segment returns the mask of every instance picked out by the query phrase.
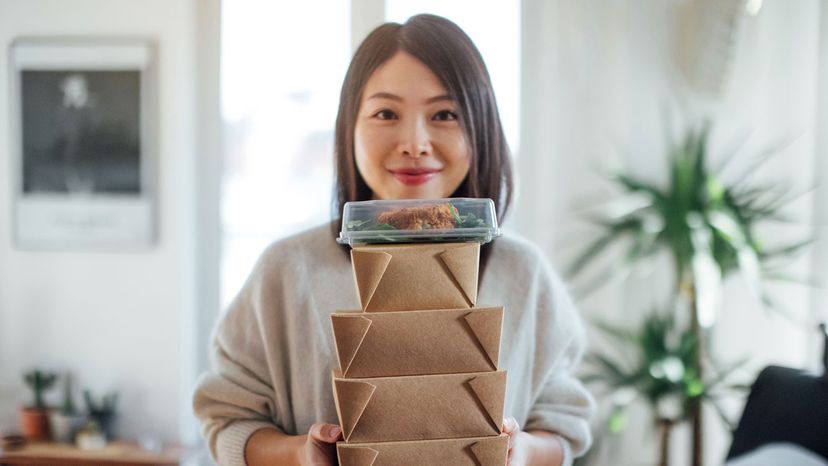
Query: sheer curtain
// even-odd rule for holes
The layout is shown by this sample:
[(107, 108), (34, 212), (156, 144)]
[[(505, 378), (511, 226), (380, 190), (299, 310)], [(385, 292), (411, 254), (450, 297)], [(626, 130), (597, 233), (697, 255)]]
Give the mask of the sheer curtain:
[[(727, 152), (744, 136), (748, 140), (732, 168), (752, 162), (752, 155), (783, 139), (791, 143), (758, 174), (756, 183), (786, 181), (800, 191), (816, 185), (821, 187), (791, 205), (789, 212), (802, 223), (792, 230), (766, 224), (759, 234), (770, 246), (814, 233), (814, 218), (826, 218), (826, 123), (826, 51), (828, 34), (825, 2), (810, 0), (757, 2), (732, 2), (721, 0), (523, 0), (523, 78), (520, 173), (522, 188), (515, 219), (520, 231), (540, 244), (560, 271), (591, 236), (577, 212), (591, 201), (610, 197), (601, 176), (618, 168), (664, 182), (666, 117), (672, 114), (674, 135), (697, 116), (708, 115), (715, 124), (711, 148), (712, 164), (720, 166)], [(723, 364), (750, 355), (749, 370), (743, 381), (749, 383), (759, 368), (771, 363), (817, 368), (816, 319), (826, 317), (826, 292), (804, 286), (770, 285), (775, 299), (785, 304), (795, 323), (763, 312), (737, 276), (726, 284), (724, 307), (712, 337), (713, 352)], [(643, 312), (668, 302), (671, 287), (660, 265), (577, 301), (586, 319), (634, 324)], [(651, 422), (642, 408), (627, 422), (628, 432), (592, 464), (643, 464), (654, 461), (654, 435), (644, 428)], [(707, 464), (721, 464), (731, 439), (713, 412), (707, 414)], [(812, 259), (826, 256), (824, 239), (790, 271), (799, 276), (826, 277), (826, 268)], [(709, 32), (692, 21), (700, 15), (719, 21), (735, 20), (734, 28), (710, 41)], [(673, 438), (675, 465), (682, 466), (689, 457), (689, 431), (677, 430)], [(719, 16), (714, 10), (725, 4), (738, 7), (754, 6), (754, 12), (735, 17)], [(720, 69), (721, 84), (716, 92), (701, 75)], [(593, 334), (589, 344), (596, 348), (607, 343)], [(737, 418), (742, 408), (737, 400), (728, 414)]]
[(223, 1), (222, 50), (222, 115), (225, 139), (223, 163), (221, 208), (222, 240), (222, 284), (221, 301), (223, 309), (235, 295), (258, 257), (267, 245), (276, 239), (327, 220), (331, 214), (333, 132), (339, 91), (350, 56), (350, 2), (317, 0), (289, 3), (246, 0)]

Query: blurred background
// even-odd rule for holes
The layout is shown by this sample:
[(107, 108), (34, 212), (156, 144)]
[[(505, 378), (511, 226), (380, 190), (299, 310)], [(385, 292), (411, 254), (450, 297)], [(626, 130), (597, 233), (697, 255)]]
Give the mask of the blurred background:
[[(626, 355), (626, 369), (590, 356), (583, 370), (601, 405), (593, 427), (600, 442), (586, 464), (659, 465), (666, 447), (671, 465), (691, 464), (694, 447), (683, 403), (694, 396), (692, 362), (670, 352), (642, 360), (641, 339), (615, 339), (608, 327), (637, 332), (656, 308), (703, 338), (710, 369), (699, 383), (722, 366), (731, 390), (703, 408), (703, 464), (723, 464), (734, 439), (726, 421), (739, 421), (750, 386), (764, 366), (776, 365), (822, 373), (822, 339), (816, 325), (828, 318), (826, 222), (828, 211), (828, 3), (818, 0), (312, 0), (297, 2), (231, 0), (0, 0), (0, 331), (0, 434), (19, 432), (19, 411), (33, 396), (22, 375), (34, 369), (72, 376), (77, 404), (83, 409), (82, 391), (117, 394), (117, 437), (152, 447), (185, 445), (194, 463), (208, 464), (190, 402), (196, 378), (207, 368), (211, 327), (243, 283), (259, 253), (272, 241), (330, 219), (333, 129), (341, 83), (354, 46), (376, 25), (428, 11), (456, 21), (478, 45), (489, 68), (517, 171), (519, 196), (503, 227), (536, 242), (569, 284), (586, 323), (592, 355)], [(14, 235), (19, 179), (13, 81), (12, 43), (22, 38), (61, 40), (81, 37), (102, 43), (133, 39), (152, 44), (152, 66), (148, 84), (155, 101), (142, 109), (154, 136), (144, 148), (145, 189), (154, 206), (155, 240), (138, 247), (19, 247)], [(705, 172), (695, 172), (708, 213), (738, 194), (747, 212), (735, 232), (713, 214), (707, 241), (699, 235), (687, 264), (692, 279), (681, 283), (673, 245), (663, 242), (665, 226), (642, 184), (667, 192), (679, 183), (678, 166), (704, 153)], [(653, 396), (637, 383), (619, 383), (612, 370), (633, 371), (645, 360), (645, 384), (662, 381), (663, 397)], [(609, 233), (611, 244), (579, 271), (572, 267), (592, 243)], [(46, 405), (61, 406), (65, 393), (57, 385), (45, 393)], [(772, 278), (763, 264), (775, 247), (782, 264)], [(664, 331), (665, 348), (672, 345), (678, 331)], [(633, 228), (612, 228), (612, 224), (636, 218)], [(681, 300), (689, 282), (693, 300)], [(666, 445), (663, 434), (664, 419), (670, 419)], [(617, 271), (593, 286), (605, 270)]]

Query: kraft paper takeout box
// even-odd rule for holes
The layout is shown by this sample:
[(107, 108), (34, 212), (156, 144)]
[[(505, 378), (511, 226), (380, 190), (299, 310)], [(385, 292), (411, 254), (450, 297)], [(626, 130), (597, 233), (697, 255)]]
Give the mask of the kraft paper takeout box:
[(426, 309), (444, 309), (471, 308), (476, 304), (478, 283), (479, 243), (464, 243), (405, 244), (356, 246), (352, 249), (351, 254), (357, 292), (363, 311), (375, 312)]
[(501, 431), (506, 383), (506, 371), (474, 373), (372, 378), (345, 379), (334, 369), (332, 382), (337, 413), (345, 442), (351, 443), (456, 438), (500, 435)]
[(469, 466), (503, 466), (506, 462), (508, 450), (508, 436), (503, 433), (501, 436), (431, 440), (353, 444), (337, 442), (337, 450), (340, 466), (411, 466), (434, 465)]
[(503, 307), (465, 309), (410, 311), (374, 313), (357, 312), (333, 313), (331, 319), (337, 355), (342, 375), (347, 378), (396, 376), (496, 371), (498, 367), (499, 350), (503, 318)]

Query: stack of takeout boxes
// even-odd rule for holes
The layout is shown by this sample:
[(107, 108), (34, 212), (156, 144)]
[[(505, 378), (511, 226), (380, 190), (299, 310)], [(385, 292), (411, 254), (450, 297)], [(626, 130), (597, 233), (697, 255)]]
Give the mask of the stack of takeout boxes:
[[(351, 256), (361, 311), (333, 313), (331, 318), (339, 368), (333, 372), (332, 385), (344, 441), (336, 444), (340, 466), (389, 466), (434, 464), (460, 466), (504, 465), (509, 439), (501, 434), (507, 373), (498, 369), (503, 307), (476, 307), (480, 244), (499, 234), (490, 200), (450, 200), (433, 201), (372, 201), (361, 203), (370, 215), (395, 209), (427, 210), (440, 202), (485, 207), (490, 215), (461, 215), (464, 210), (451, 206), (457, 228), (428, 232), (428, 226), (418, 233), (408, 230), (392, 230), (384, 223), (374, 237), (365, 232), (378, 226), (376, 221), (349, 220), (347, 205), (340, 242), (352, 244)], [(463, 225), (477, 225), (476, 235), (466, 230)], [(369, 230), (356, 230), (365, 224)]]

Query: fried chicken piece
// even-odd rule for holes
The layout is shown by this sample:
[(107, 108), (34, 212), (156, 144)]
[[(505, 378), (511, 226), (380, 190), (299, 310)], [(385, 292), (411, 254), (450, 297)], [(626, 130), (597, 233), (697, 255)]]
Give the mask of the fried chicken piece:
[(408, 207), (380, 214), (378, 218), (378, 224), (387, 223), (398, 229), (414, 230), (433, 229), (453, 229), (456, 221), (456, 213), (453, 206), (449, 203), (441, 204), (427, 205), (415, 207)]

